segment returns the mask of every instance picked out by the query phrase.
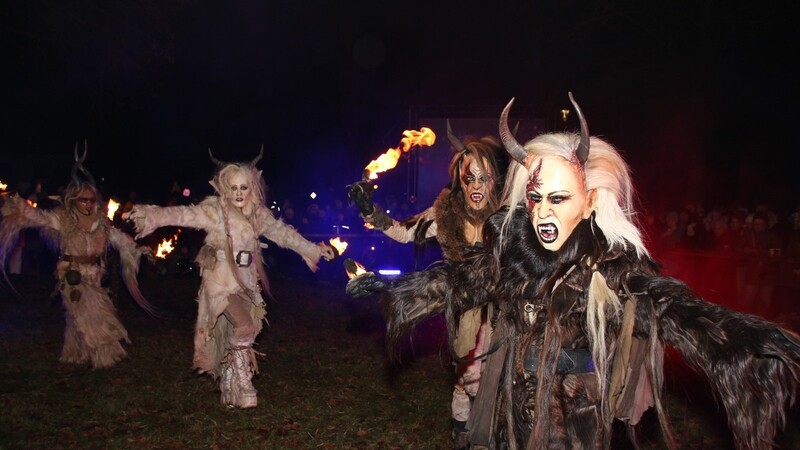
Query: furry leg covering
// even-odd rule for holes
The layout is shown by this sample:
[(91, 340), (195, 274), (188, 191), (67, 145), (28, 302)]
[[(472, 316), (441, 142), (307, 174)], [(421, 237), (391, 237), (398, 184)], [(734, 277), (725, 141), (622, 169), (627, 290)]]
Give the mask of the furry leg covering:
[(121, 341), (130, 342), (126, 330), (117, 316), (116, 309), (104, 289), (82, 284), (75, 286), (65, 286), (62, 290), (62, 300), (66, 314), (65, 340), (60, 361), (68, 363), (82, 363), (91, 362), (94, 369), (111, 367), (128, 355), (122, 346)]

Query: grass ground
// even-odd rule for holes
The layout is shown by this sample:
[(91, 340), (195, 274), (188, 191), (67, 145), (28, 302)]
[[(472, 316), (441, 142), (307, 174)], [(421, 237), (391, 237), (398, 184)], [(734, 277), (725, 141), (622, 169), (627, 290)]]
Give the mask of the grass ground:
[[(141, 279), (144, 294), (170, 316), (165, 320), (154, 320), (138, 311), (124, 291), (116, 301), (133, 343), (127, 347), (130, 357), (112, 369), (98, 370), (58, 362), (63, 330), (63, 314), (58, 300), (51, 297), (52, 283), (49, 277), (16, 277), (11, 280), (22, 295), (0, 292), (0, 449), (34, 448), (229, 449), (255, 448), (344, 449), (444, 449), (450, 447), (449, 406), (453, 380), (440, 319), (428, 321), (414, 334), (414, 346), (401, 366), (390, 364), (385, 356), (382, 318), (373, 299), (351, 299), (344, 294), (343, 284), (273, 279), (274, 300), (268, 302), (269, 325), (259, 337), (256, 348), (265, 354), (254, 382), (259, 392), (259, 406), (252, 410), (230, 410), (221, 406), (216, 384), (210, 377), (196, 375), (190, 370), (198, 278), (144, 274)], [(724, 416), (709, 398), (702, 382), (685, 372), (667, 385), (666, 402), (681, 448), (731, 448)], [(791, 412), (789, 430), (779, 436), (784, 448), (799, 448), (797, 407)], [(646, 448), (657, 448), (654, 424), (646, 420), (642, 428)]]

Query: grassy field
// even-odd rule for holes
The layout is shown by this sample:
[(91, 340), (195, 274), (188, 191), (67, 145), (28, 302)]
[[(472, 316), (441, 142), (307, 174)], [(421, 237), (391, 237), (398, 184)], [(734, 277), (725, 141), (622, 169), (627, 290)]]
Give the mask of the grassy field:
[[(256, 349), (265, 354), (254, 382), (259, 392), (259, 406), (252, 410), (225, 409), (220, 403), (216, 383), (208, 376), (197, 376), (190, 371), (197, 277), (160, 276), (146, 273), (140, 278), (144, 294), (170, 316), (164, 320), (151, 319), (138, 310), (124, 291), (116, 301), (133, 343), (128, 346), (129, 358), (110, 370), (97, 370), (57, 362), (63, 338), (63, 315), (58, 299), (51, 297), (52, 283), (50, 277), (18, 276), (11, 279), (22, 297), (1, 290), (0, 294), (0, 448), (81, 448), (224, 449), (229, 448), (372, 449), (444, 449), (450, 447), (449, 405), (453, 379), (441, 319), (427, 321), (413, 337), (413, 346), (406, 347), (403, 365), (389, 364), (384, 347), (384, 323), (374, 299), (349, 299), (344, 293), (344, 283), (273, 280), (274, 299), (268, 302), (269, 325), (259, 337)], [(703, 383), (683, 372), (667, 386), (666, 402), (681, 448), (731, 448), (724, 416), (709, 398)], [(797, 408), (793, 409), (788, 430), (779, 437), (784, 448), (799, 448)], [(643, 423), (644, 448), (658, 448), (653, 423)]]

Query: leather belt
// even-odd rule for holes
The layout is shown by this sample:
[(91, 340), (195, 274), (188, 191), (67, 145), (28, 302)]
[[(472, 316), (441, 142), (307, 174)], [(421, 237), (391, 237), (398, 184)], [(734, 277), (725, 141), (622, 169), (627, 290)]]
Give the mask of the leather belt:
[(71, 262), (81, 264), (101, 265), (102, 260), (101, 256), (79, 255), (62, 255), (61, 258), (62, 261)]
[[(572, 374), (589, 373), (594, 372), (595, 369), (591, 353), (588, 349), (584, 348), (575, 349), (569, 348), (561, 348), (559, 354), (556, 371), (557, 374)], [(536, 372), (538, 366), (539, 356), (541, 349), (539, 346), (530, 346), (526, 352), (524, 360), (525, 371)]]

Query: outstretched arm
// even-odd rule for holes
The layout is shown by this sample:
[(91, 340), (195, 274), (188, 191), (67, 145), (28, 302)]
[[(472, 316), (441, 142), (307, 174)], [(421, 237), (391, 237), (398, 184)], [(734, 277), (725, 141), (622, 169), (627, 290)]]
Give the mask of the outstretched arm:
[(211, 205), (201, 205), (195, 206), (180, 206), (162, 207), (151, 205), (135, 205), (130, 211), (123, 214), (122, 219), (132, 221), (137, 234), (135, 237), (137, 239), (145, 237), (154, 232), (158, 228), (166, 226), (179, 226), (198, 229), (206, 229), (215, 225), (211, 218), (216, 215), (210, 215), (206, 213), (205, 209), (214, 207)]
[(488, 303), (493, 300), (495, 261), (491, 253), (478, 249), (462, 261), (447, 261), (437, 268), (408, 274), (393, 278), (383, 278), (373, 273), (362, 275), (350, 281), (347, 286), (347, 293), (357, 297), (362, 297), (374, 292), (380, 292), (382, 309), (387, 323), (387, 339), (390, 347), (403, 336), (409, 334), (417, 324), (429, 317), (448, 311), (453, 314)]
[(300, 255), (307, 265), (312, 271), (316, 271), (319, 259), (323, 258), (328, 261), (334, 258), (335, 254), (331, 246), (322, 242), (317, 244), (310, 242), (297, 232), (295, 228), (274, 217), (270, 211), (264, 208), (259, 211), (259, 221), (260, 227), (259, 234), (274, 242), (281, 247), (289, 249)]
[(646, 292), (655, 305), (659, 338), (677, 349), (691, 366), (706, 374), (716, 394), (725, 406), (737, 448), (772, 448), (777, 430), (785, 425), (787, 406), (794, 403), (800, 378), (800, 338), (795, 334), (759, 317), (733, 311), (701, 299), (684, 284), (674, 279), (662, 277), (633, 277), (630, 286), (633, 292)]
[(7, 197), (1, 208), (3, 218), (0, 221), (0, 270), (4, 271), (5, 263), (17, 240), (20, 231), (27, 228), (36, 228), (45, 229), (59, 233), (61, 229), (61, 225), (58, 216), (55, 212), (42, 210), (31, 206), (23, 199), (16, 194), (12, 196)]

